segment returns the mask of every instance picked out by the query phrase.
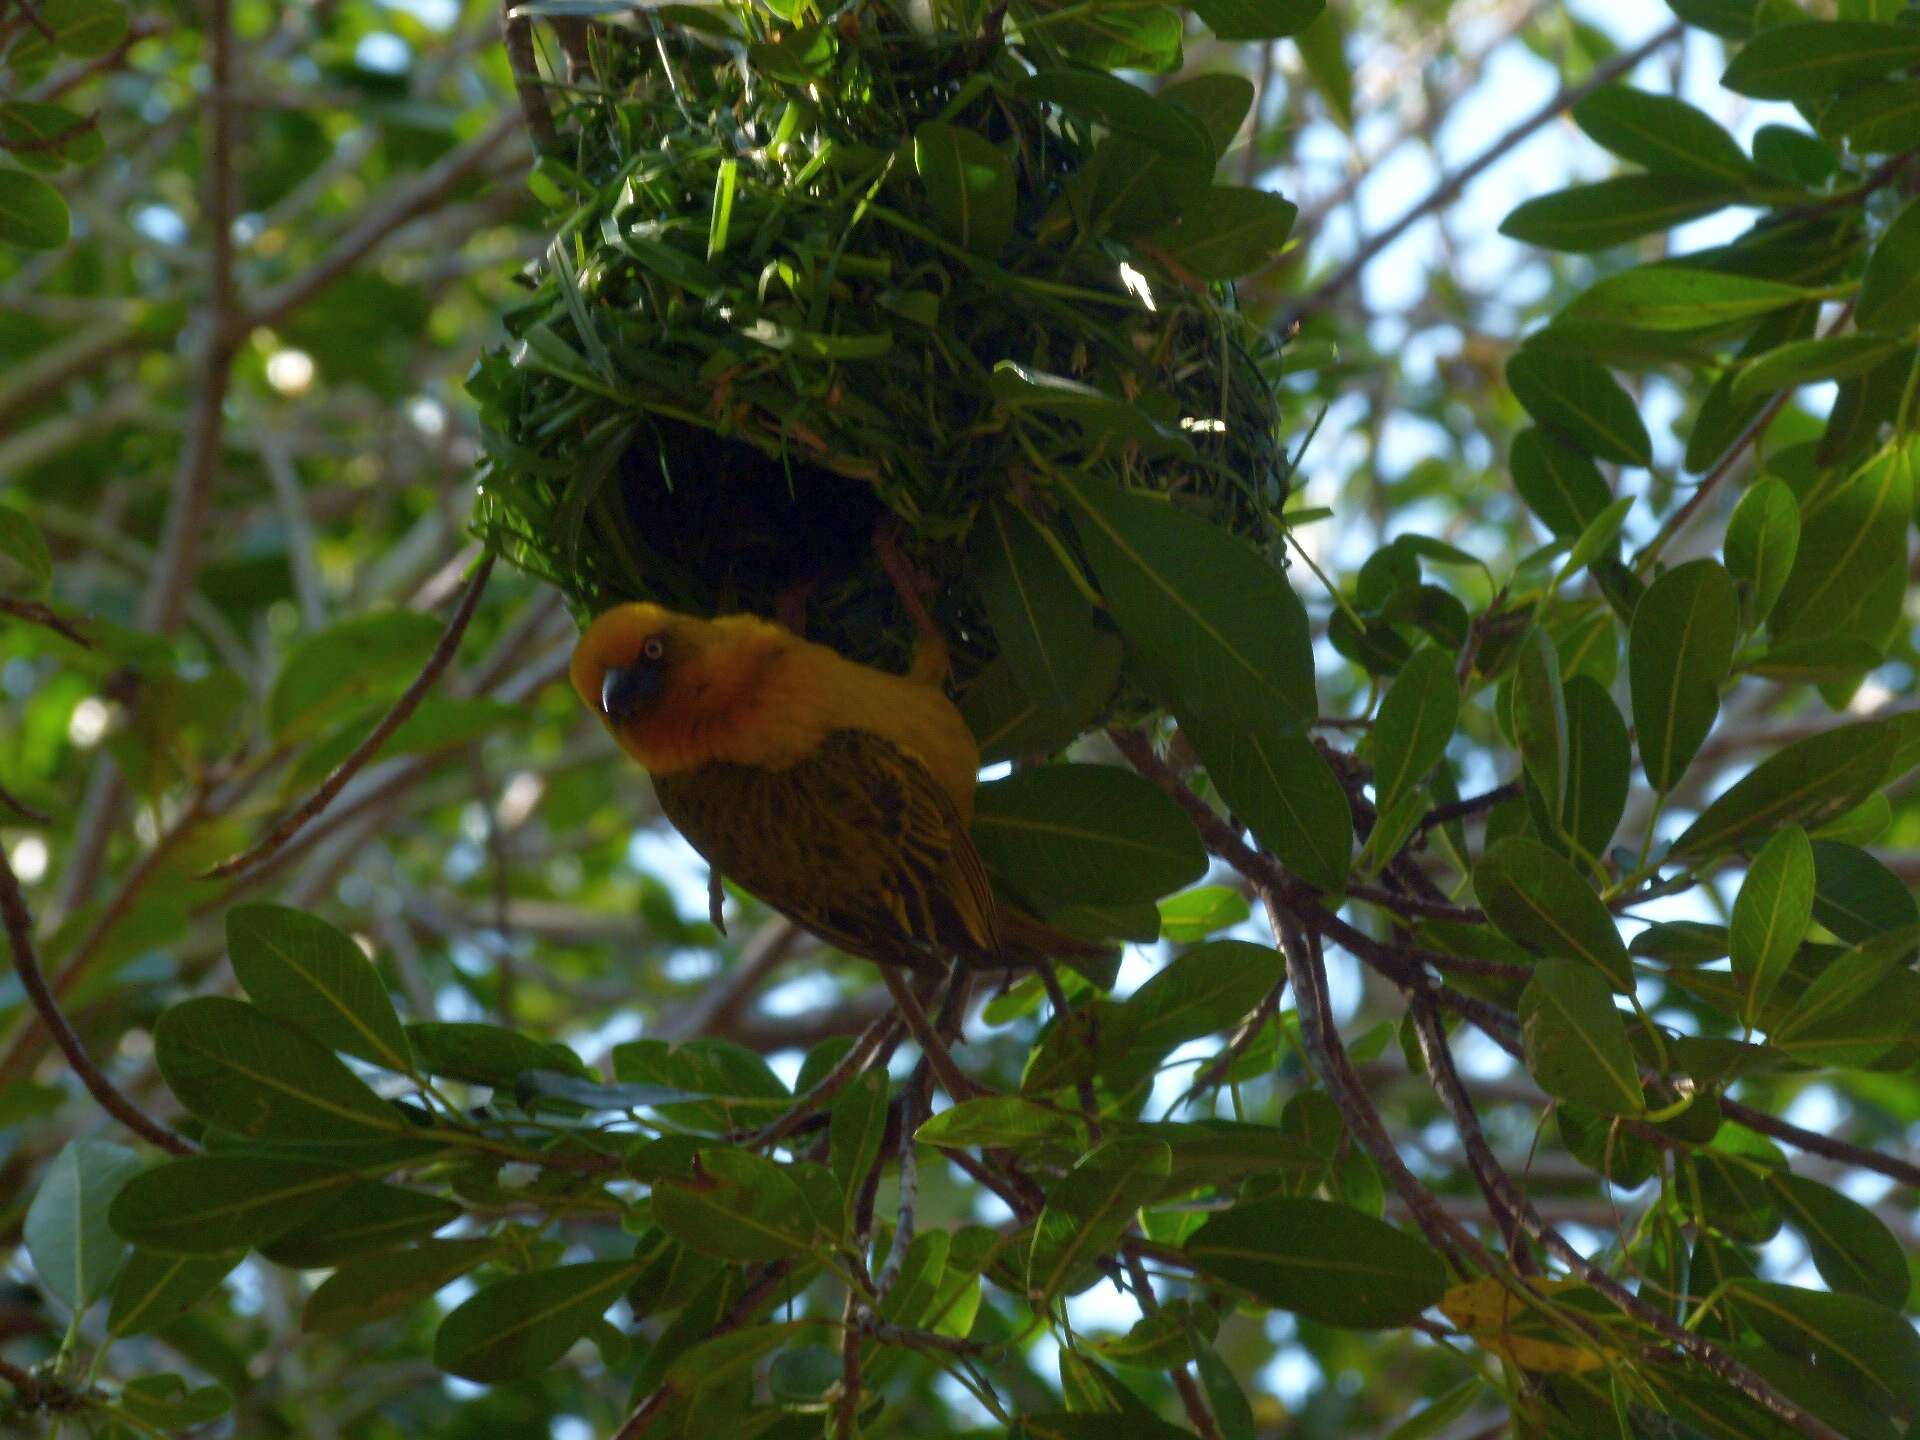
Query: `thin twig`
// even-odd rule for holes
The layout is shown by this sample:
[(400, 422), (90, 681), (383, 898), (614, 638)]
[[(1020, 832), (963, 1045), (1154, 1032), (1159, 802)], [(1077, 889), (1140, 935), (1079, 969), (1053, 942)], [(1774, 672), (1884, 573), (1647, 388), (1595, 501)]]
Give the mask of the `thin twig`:
[(863, 1345), (861, 1300), (857, 1289), (849, 1287), (844, 1304), (841, 1355), (841, 1382), (834, 1406), (833, 1435), (836, 1440), (854, 1440), (863, 1389), (862, 1356)]
[(1920, 1191), (1920, 1166), (1910, 1162), (1794, 1125), (1780, 1118), (1722, 1096), (1720, 1107), (1725, 1118), (1798, 1149), (1827, 1159), (1877, 1172)]
[[(1505, 1243), (1508, 1257), (1522, 1275), (1534, 1270), (1532, 1254), (1527, 1250), (1519, 1218), (1507, 1201), (1503, 1188), (1496, 1183), (1495, 1175), (1501, 1168), (1477, 1122), (1459, 1131), (1466, 1159)], [(1435, 1007), (1428, 997), (1413, 995), (1411, 999), (1412, 1011), (1424, 1055), (1430, 1069), (1437, 1063), (1436, 1052), (1446, 1048), (1447, 1040)]]
[(1461, 820), (1520, 797), (1524, 791), (1518, 782), (1510, 782), (1483, 793), (1436, 806), (1421, 819), (1416, 828), (1417, 833), (1423, 833), (1439, 826)]
[(449, 152), (360, 217), (315, 264), (260, 297), (245, 314), (245, 329), (272, 325), (315, 296), (362, 261), (403, 224), (437, 207), (471, 172), (500, 160), (502, 143), (511, 136), (516, 122), (511, 115), (499, 118), (480, 135)]
[(931, 1073), (924, 1057), (908, 1083), (902, 1110), (897, 1147), (898, 1171), (898, 1201), (896, 1225), (889, 1253), (874, 1286), (876, 1305), (883, 1303), (896, 1285), (903, 1269), (906, 1252), (913, 1239), (917, 1224), (918, 1180), (915, 1132), (925, 1120), (931, 1103)]
[(207, 295), (201, 327), (194, 404), (174, 481), (156, 566), (140, 611), (142, 628), (169, 635), (178, 624), (193, 583), (211, 492), (219, 468), (225, 430), (225, 403), (231, 379), (231, 363), (246, 330), (237, 325), (234, 271), (234, 199), (235, 141), (229, 95), (233, 88), (234, 48), (230, 0), (206, 0), (204, 26), (210, 71), (205, 105), (206, 127), (204, 212), (208, 260)]
[[(1487, 1178), (1502, 1195), (1523, 1229), (1540, 1245), (1573, 1270), (1587, 1284), (1640, 1324), (1652, 1329), (1784, 1423), (1813, 1440), (1843, 1440), (1842, 1435), (1806, 1411), (1712, 1341), (1688, 1329), (1634, 1293), (1576, 1249), (1535, 1210), (1496, 1161)], [(1455, 1065), (1443, 1032), (1428, 1048), (1428, 1074), (1463, 1139), (1481, 1133), (1473, 1104)]]
[(522, 115), (537, 149), (543, 153), (553, 153), (559, 149), (558, 134), (540, 73), (530, 19), (512, 16), (513, 0), (501, 0), (502, 41), (507, 54)]
[[(1184, 1362), (1171, 1369), (1172, 1380), (1183, 1407), (1202, 1440), (1222, 1440), (1220, 1430), (1202, 1397), (1189, 1365)], [(1159, 1305), (1149, 1277), (1136, 1251), (1123, 1247), (1122, 1254), (1136, 1302), (1144, 1315), (1150, 1317), (1158, 1312)]]
[(1350, 1132), (1406, 1204), (1416, 1223), (1434, 1247), (1485, 1273), (1497, 1273), (1501, 1266), (1462, 1223), (1450, 1216), (1405, 1165), (1351, 1065), (1333, 1022), (1318, 937), (1305, 932), (1270, 890), (1261, 895), (1284, 955), (1304, 1044)]
[[(706, 1338), (711, 1339), (736, 1329), (751, 1319), (792, 1270), (793, 1260), (780, 1260), (767, 1265), (722, 1320), (708, 1332)], [(636, 1440), (647, 1432), (665, 1409), (681, 1392), (668, 1380), (662, 1383), (635, 1408), (616, 1434), (613, 1440)]]
[(16, 974), (29, 1001), (91, 1096), (111, 1115), (136, 1134), (172, 1154), (180, 1156), (198, 1154), (198, 1147), (146, 1115), (109, 1081), (91, 1059), (48, 988), (32, 942), (32, 919), (17, 879), (5, 853), (0, 848), (0, 922), (4, 922)]
[(42, 812), (26, 804), (4, 787), (0, 787), (0, 806), (10, 810), (29, 822), (41, 826), (51, 825), (51, 818)]
[(479, 564), (458, 607), (423, 668), (373, 731), (331, 772), (310, 797), (281, 820), (256, 845), (205, 872), (201, 879), (229, 878), (246, 871), (270, 857), (327, 807), (419, 706), (454, 657), (493, 569), (494, 555), (490, 550)]
[(0, 138), (0, 150), (10, 154), (36, 153), (57, 149), (78, 136), (93, 132), (97, 127), (98, 115), (91, 115), (78, 120), (51, 134), (33, 139), (16, 141)]
[(1324, 307), (1354, 283), (1373, 261), (1421, 219), (1453, 201), (1473, 180), (1536, 131), (1589, 94), (1629, 72), (1650, 55), (1681, 37), (1685, 26), (1677, 22), (1660, 30), (1647, 40), (1594, 68), (1579, 84), (1565, 86), (1544, 105), (1501, 135), (1471, 162), (1441, 182), (1421, 200), (1370, 239), (1344, 265), (1299, 302), (1278, 328), (1284, 330), (1306, 315)]
[(25, 97), (38, 104), (50, 101), (96, 74), (119, 68), (133, 46), (144, 40), (164, 33), (169, 27), (166, 23), (150, 18), (141, 18), (131, 22), (121, 42), (106, 54), (88, 60), (56, 75), (51, 76)]
[(34, 624), (55, 632), (79, 647), (90, 649), (91, 643), (83, 631), (73, 622), (42, 602), (0, 597), (0, 614), (8, 615), (25, 623)]
[[(1718, 486), (1734, 469), (1747, 450), (1755, 444), (1798, 391), (1790, 386), (1776, 394), (1766, 405), (1734, 438), (1681, 506), (1663, 523), (1658, 531), (1635, 556), (1632, 563), (1636, 574), (1645, 575), (1672, 539), (1686, 529)], [(1849, 298), (1822, 334), (1821, 339), (1834, 337), (1850, 323), (1857, 301)]]
[(960, 1071), (945, 1043), (936, 1032), (920, 1001), (896, 967), (883, 965), (878, 967), (882, 979), (915, 1040), (919, 1044), (941, 1085), (957, 1103), (981, 1094), (981, 1090)]

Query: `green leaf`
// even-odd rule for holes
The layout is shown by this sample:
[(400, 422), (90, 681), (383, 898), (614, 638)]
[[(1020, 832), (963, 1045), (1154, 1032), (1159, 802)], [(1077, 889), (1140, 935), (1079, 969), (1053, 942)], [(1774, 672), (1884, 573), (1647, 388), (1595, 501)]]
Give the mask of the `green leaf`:
[(1425, 777), (1442, 756), (1457, 724), (1460, 698), (1452, 654), (1430, 645), (1415, 652), (1399, 671), (1380, 706), (1373, 735), (1375, 787), (1379, 808), (1386, 809)]
[(1232, 1371), (1211, 1345), (1196, 1332), (1191, 1332), (1190, 1337), (1193, 1358), (1223, 1440), (1254, 1440), (1256, 1429), (1251, 1405)]
[(1735, 396), (1765, 395), (1807, 383), (1845, 378), (1868, 372), (1900, 349), (1897, 339), (1875, 335), (1855, 334), (1793, 342), (1767, 352), (1742, 368), (1733, 382)]
[(1575, 122), (1589, 137), (1616, 155), (1659, 173), (1691, 176), (1734, 184), (1749, 184), (1754, 178), (1754, 166), (1732, 136), (1707, 114), (1685, 101), (1617, 85), (1606, 85), (1582, 98), (1570, 112)]
[(1735, 56), (1720, 80), (1729, 89), (1752, 98), (1798, 101), (1817, 100), (1920, 62), (1920, 34), (1906, 26), (1850, 21), (1822, 21), (1783, 25), (1761, 32)]
[(1215, 789), (1260, 842), (1289, 869), (1322, 889), (1335, 894), (1345, 886), (1352, 850), (1352, 815), (1347, 795), (1331, 766), (1306, 737), (1283, 730), (1279, 717), (1270, 716), (1258, 724), (1242, 727), (1222, 718), (1192, 714), (1178, 710), (1181, 728), (1202, 760)]
[(354, 617), (303, 639), (289, 652), (268, 698), (268, 724), (274, 739), (282, 741), (318, 733), (327, 719), (374, 694), (394, 690), (416, 675), (441, 638), (442, 626), (432, 616), (412, 611), (388, 611)]
[(1568, 961), (1541, 960), (1521, 996), (1519, 1011), (1527, 1070), (1549, 1095), (1613, 1115), (1636, 1115), (1645, 1109), (1645, 1100), (1626, 1030), (1606, 980), (1591, 968)]
[(1189, 818), (1169, 797), (1150, 782), (1116, 766), (1065, 763), (1031, 768), (978, 787), (972, 834), (988, 867), (1020, 891), (1047, 901), (1107, 904), (1156, 899), (1195, 881), (1206, 871), (1205, 853)]
[(1814, 136), (1792, 126), (1772, 124), (1761, 126), (1754, 135), (1752, 148), (1756, 164), (1771, 176), (1791, 184), (1812, 187), (1822, 185), (1838, 167), (1838, 156), (1833, 148)]
[(1518, 643), (1519, 657), (1513, 676), (1511, 693), (1513, 725), (1524, 768), (1553, 815), (1558, 815), (1564, 806), (1570, 759), (1570, 726), (1557, 657), (1551, 638), (1537, 625)]
[(894, 344), (892, 331), (861, 333), (828, 333), (798, 328), (761, 315), (739, 329), (739, 335), (773, 351), (795, 355), (810, 360), (857, 360), (881, 358), (891, 353)]
[(1325, 1324), (1358, 1329), (1392, 1328), (1408, 1323), (1439, 1298), (1448, 1283), (1444, 1264), (1428, 1246), (1394, 1227), (1348, 1207), (1315, 1199), (1276, 1197), (1241, 1203), (1203, 1225), (1185, 1242), (1185, 1254), (1202, 1273), (1249, 1291), (1263, 1302)]
[(1075, 526), (1125, 639), (1168, 693), (1162, 695), (1193, 712), (1233, 724), (1263, 728), (1291, 718), (1303, 724), (1317, 713), (1311, 644), (1304, 607), (1279, 571), (1243, 542), (1205, 522), (1082, 473), (1061, 472), (1053, 478), (1073, 509)]
[(1750, 837), (1786, 824), (1814, 825), (1850, 810), (1878, 787), (1891, 764), (1897, 732), (1888, 722), (1868, 722), (1844, 726), (1791, 743), (1766, 759), (1714, 801), (1676, 840), (1670, 853), (1675, 860), (1715, 855)]
[(69, 233), (69, 216), (66, 203), (60, 192), (44, 181), (17, 169), (0, 168), (0, 243), (36, 250), (56, 249), (65, 244)]
[(1025, 694), (1048, 708), (1066, 708), (1085, 687), (1095, 660), (1098, 633), (1090, 605), (1062, 567), (1066, 562), (1045, 539), (1035, 521), (1015, 507), (996, 500), (984, 508), (973, 531), (972, 558), (982, 600), (997, 643)]
[(850, 1223), (852, 1205), (879, 1156), (887, 1121), (889, 1083), (884, 1069), (875, 1069), (853, 1077), (833, 1103), (829, 1121), (829, 1157), (831, 1169), (847, 1199)]
[[(1068, 1287), (1070, 1275), (1110, 1248), (1131, 1223), (1135, 1211), (1160, 1195), (1171, 1168), (1171, 1152), (1165, 1142), (1124, 1135), (1110, 1138), (1089, 1153), (1049, 1190), (1045, 1207), (1036, 1222), (1028, 1266), (1028, 1296), (1049, 1301)], [(1086, 1278), (1098, 1279), (1097, 1270)]]
[(998, 255), (1013, 233), (1017, 195), (1013, 168), (1000, 148), (976, 132), (936, 120), (923, 122), (914, 133), (914, 160), (931, 209), (939, 225), (956, 244), (978, 255)]
[(1665, 792), (1679, 782), (1719, 714), (1719, 691), (1730, 669), (1738, 628), (1738, 607), (1730, 575), (1717, 561), (1704, 558), (1678, 566), (1656, 579), (1635, 607), (1628, 645), (1633, 717), (1645, 774), (1655, 789)]
[(244, 1257), (244, 1251), (237, 1250), (209, 1256), (171, 1254), (135, 1248), (114, 1284), (107, 1330), (114, 1338), (150, 1333), (170, 1324), (215, 1290)]
[(1634, 174), (1565, 189), (1524, 202), (1508, 215), (1498, 230), (1507, 238), (1555, 251), (1579, 253), (1595, 251), (1666, 230), (1737, 202), (1742, 188), (1719, 181), (1679, 175)]
[(344, 1265), (314, 1290), (304, 1310), (303, 1329), (322, 1334), (345, 1332), (396, 1313), (422, 1301), (499, 1253), (500, 1243), (491, 1239), (460, 1239), (431, 1242), (394, 1253), (371, 1256)]
[(1117, 634), (1099, 630), (1091, 647), (1085, 683), (1069, 704), (1058, 708), (1035, 703), (1018, 682), (1006, 657), (998, 657), (974, 677), (961, 697), (961, 711), (980, 746), (984, 765), (1024, 757), (1052, 755), (1079, 736), (1098, 715), (1114, 691), (1119, 675), (1123, 647)]
[(1015, 90), (1025, 99), (1055, 105), (1073, 115), (1102, 126), (1110, 135), (1130, 141), (1184, 165), (1204, 167), (1210, 173), (1217, 155), (1206, 126), (1185, 109), (1170, 104), (1117, 76), (1089, 71), (1057, 69), (1043, 71), (1020, 80)]
[(1904, 79), (1868, 85), (1841, 95), (1819, 116), (1822, 133), (1843, 138), (1856, 155), (1902, 152), (1920, 144), (1920, 82)]
[(1812, 917), (1847, 942), (1860, 944), (1889, 933), (1906, 931), (1920, 921), (1920, 911), (1908, 886), (1873, 855), (1853, 845), (1820, 838), (1810, 845), (1814, 870)]
[(0, 144), (13, 145), (12, 158), (26, 169), (52, 174), (68, 164), (89, 165), (104, 153), (104, 142), (96, 125), (78, 113), (58, 105), (21, 101), (0, 104)]
[(1815, 880), (1812, 849), (1803, 830), (1790, 825), (1780, 830), (1756, 855), (1735, 900), (1729, 934), (1733, 971), (1740, 983), (1742, 998), (1740, 1015), (1744, 1025), (1755, 1026), (1781, 976), (1785, 974), (1811, 921)]
[(1793, 1356), (1811, 1352), (1817, 1363), (1835, 1366), (1837, 1375), (1863, 1381), (1905, 1412), (1920, 1408), (1920, 1335), (1895, 1311), (1859, 1296), (1819, 1292), (1756, 1280), (1740, 1279), (1730, 1282), (1726, 1294), (1733, 1307), (1771, 1345)]
[(1767, 1177), (1778, 1193), (1784, 1218), (1806, 1241), (1817, 1271), (1833, 1290), (1857, 1295), (1896, 1309), (1903, 1307), (1913, 1282), (1902, 1243), (1871, 1210), (1824, 1184), (1784, 1171), (1773, 1171)]
[(1010, 360), (996, 362), (988, 384), (997, 402), (1016, 417), (1029, 413), (1063, 417), (1075, 422), (1092, 441), (1133, 442), (1149, 453), (1193, 454), (1192, 442), (1182, 433), (1159, 423), (1144, 409), (1077, 380), (1032, 369)]
[(1201, 886), (1158, 901), (1163, 937), (1176, 943), (1190, 943), (1202, 940), (1247, 921), (1252, 913), (1247, 898), (1237, 890), (1227, 886)]
[(1584, 854), (1597, 857), (1605, 854), (1624, 810), (1630, 782), (1631, 754), (1627, 728), (1606, 689), (1588, 675), (1575, 674), (1564, 683), (1570, 747), (1565, 800), (1558, 819), (1558, 829), (1579, 845)]
[(1855, 635), (1882, 644), (1898, 615), (1906, 568), (1907, 533), (1912, 521), (1914, 476), (1907, 453), (1891, 449), (1875, 457), (1841, 485), (1805, 507), (1795, 563), (1773, 611), (1773, 631), (1781, 641)]
[(258, 1156), (216, 1155), (175, 1160), (129, 1179), (111, 1205), (108, 1219), (116, 1232), (140, 1246), (163, 1252), (208, 1255), (247, 1249), (293, 1229), (360, 1179), (353, 1170), (305, 1161)]
[(1768, 477), (1753, 485), (1739, 501), (1729, 519), (1724, 545), (1725, 567), (1734, 578), (1750, 586), (1752, 619), (1755, 625), (1769, 618), (1792, 570), (1799, 548), (1801, 525), (1799, 510), (1790, 488), (1780, 479)]
[(108, 1223), (109, 1210), (120, 1189), (144, 1166), (139, 1156), (123, 1146), (83, 1137), (68, 1142), (48, 1166), (23, 1222), (23, 1238), (41, 1288), (74, 1311), (84, 1311), (107, 1289), (126, 1260), (129, 1247)]
[(247, 1003), (218, 996), (205, 996), (185, 1001), (164, 1012), (155, 1028), (155, 1061), (170, 1090), (191, 1113), (236, 1135), (311, 1143), (349, 1143), (376, 1140), (407, 1132), (407, 1122), (320, 1043)]
[(590, 1261), (508, 1277), (485, 1287), (462, 1303), (442, 1321), (435, 1335), (433, 1361), (440, 1370), (475, 1382), (501, 1383), (530, 1377), (554, 1364), (608, 1310), (638, 1271), (632, 1261)]
[(1692, 330), (1747, 320), (1807, 299), (1807, 292), (1799, 287), (1733, 273), (1696, 269), (1671, 262), (1638, 267), (1607, 277), (1586, 290), (1567, 308), (1569, 316), (1611, 321), (1635, 328), (1657, 331)]
[(223, 1416), (232, 1408), (232, 1396), (221, 1385), (205, 1385), (190, 1389), (180, 1376), (172, 1374), (141, 1375), (128, 1381), (121, 1390), (118, 1401), (119, 1411), (143, 1425), (145, 1434), (160, 1433), (175, 1434), (202, 1426)]
[(275, 1263), (306, 1270), (327, 1267), (365, 1253), (391, 1251), (407, 1243), (424, 1238), (459, 1219), (464, 1211), (444, 1198), (369, 1180), (348, 1188), (291, 1231), (262, 1246), (262, 1253)]
[(40, 23), (52, 31), (56, 45), (62, 54), (79, 58), (96, 59), (109, 55), (123, 43), (128, 33), (129, 23), (127, 8), (117, 0), (44, 0), (38, 7)]
[(511, 1090), (519, 1076), (533, 1070), (551, 1070), (583, 1077), (589, 1073), (573, 1050), (556, 1042), (541, 1042), (502, 1027), (478, 1022), (425, 1022), (404, 1027), (409, 1050), (421, 1072), (497, 1089)]
[(1523, 348), (1508, 363), (1506, 374), (1510, 388), (1529, 414), (1580, 448), (1600, 458), (1632, 465), (1649, 465), (1652, 445), (1635, 401), (1604, 368), (1590, 361)]
[[(1854, 320), (1864, 330), (1904, 333), (1920, 324), (1920, 201), (1909, 205), (1882, 235), (1869, 260), (1862, 283)], [(1914, 35), (1913, 43), (1920, 47), (1920, 32), (1908, 31)]]
[(1192, 6), (1195, 14), (1222, 41), (1273, 39), (1298, 34), (1314, 23), (1325, 8), (1325, 0), (1205, 0)]
[(1255, 92), (1252, 82), (1243, 75), (1223, 72), (1196, 75), (1167, 85), (1158, 92), (1161, 100), (1179, 107), (1200, 121), (1209, 134), (1216, 154), (1225, 154), (1236, 138), (1253, 104)]
[(1345, 36), (1339, 11), (1329, 8), (1295, 37), (1295, 43), (1308, 75), (1324, 101), (1335, 124), (1350, 134), (1354, 123), (1353, 71), (1345, 51)]
[(960, 1102), (926, 1120), (915, 1133), (916, 1142), (950, 1148), (1004, 1148), (1018, 1151), (1044, 1144), (1061, 1143), (1083, 1149), (1087, 1139), (1084, 1121), (1077, 1115), (1016, 1096), (994, 1096)]
[(1429, 1440), (1447, 1429), (1470, 1412), (1487, 1392), (1486, 1383), (1477, 1378), (1470, 1378), (1434, 1399), (1410, 1418), (1395, 1426), (1381, 1440)]
[(225, 919), (228, 950), (237, 979), (261, 1010), (300, 1029), (330, 1047), (400, 1074), (412, 1070), (412, 1058), (401, 1022), (376, 971), (350, 936), (315, 916), (279, 905), (251, 904), (232, 908)]
[(1668, 6), (1675, 15), (1689, 24), (1728, 39), (1745, 40), (1753, 34), (1759, 0), (1668, 0)]
[(15, 594), (36, 595), (43, 592), (51, 581), (52, 563), (50, 554), (38, 527), (26, 514), (10, 506), (0, 505), (0, 590)]
[(1187, 1041), (1223, 1030), (1250, 1013), (1285, 978), (1285, 962), (1274, 947), (1235, 940), (1218, 940), (1196, 947), (1174, 959), (1143, 983), (1120, 1007), (1131, 1023), (1129, 1050), (1158, 1057)]
[(1509, 462), (1514, 484), (1536, 517), (1558, 540), (1573, 541), (1613, 500), (1612, 493), (1597, 467), (1587, 454), (1537, 426), (1522, 430), (1514, 439)]
[(1473, 869), (1474, 892), (1491, 921), (1503, 934), (1553, 956), (1582, 960), (1623, 992), (1632, 990), (1632, 964), (1609, 911), (1570, 863), (1536, 840), (1523, 836), (1509, 836), (1488, 849)]
[(1264, 268), (1282, 253), (1297, 215), (1297, 206), (1272, 192), (1248, 187), (1212, 185), (1171, 224), (1150, 237), (1176, 264), (1205, 280), (1225, 282), (1238, 279)]
[(815, 1220), (805, 1195), (786, 1169), (772, 1161), (743, 1150), (708, 1147), (699, 1152), (696, 1172), (692, 1180), (662, 1179), (653, 1189), (653, 1218), (662, 1230), (696, 1252), (735, 1262), (772, 1260), (805, 1253), (814, 1239)]

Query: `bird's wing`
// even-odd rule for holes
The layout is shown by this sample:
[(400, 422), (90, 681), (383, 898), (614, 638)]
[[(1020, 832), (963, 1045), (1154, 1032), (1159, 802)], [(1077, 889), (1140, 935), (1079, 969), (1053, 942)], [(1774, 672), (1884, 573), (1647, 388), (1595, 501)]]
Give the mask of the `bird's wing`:
[(811, 757), (780, 770), (718, 762), (655, 779), (662, 808), (695, 849), (743, 888), (844, 950), (876, 961), (926, 968), (942, 965), (949, 956), (991, 954), (997, 947), (994, 900), (985, 869), (953, 802), (918, 759), (872, 732), (848, 729), (831, 733)]

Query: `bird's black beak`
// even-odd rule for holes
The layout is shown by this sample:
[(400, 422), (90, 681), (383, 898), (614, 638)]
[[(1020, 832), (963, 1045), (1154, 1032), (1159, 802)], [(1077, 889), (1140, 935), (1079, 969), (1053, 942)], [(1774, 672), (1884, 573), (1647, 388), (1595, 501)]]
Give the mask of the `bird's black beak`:
[(629, 666), (609, 668), (605, 673), (601, 689), (601, 701), (603, 712), (610, 721), (619, 724), (631, 719), (645, 704), (658, 696), (662, 686), (662, 669), (658, 662), (643, 659)]

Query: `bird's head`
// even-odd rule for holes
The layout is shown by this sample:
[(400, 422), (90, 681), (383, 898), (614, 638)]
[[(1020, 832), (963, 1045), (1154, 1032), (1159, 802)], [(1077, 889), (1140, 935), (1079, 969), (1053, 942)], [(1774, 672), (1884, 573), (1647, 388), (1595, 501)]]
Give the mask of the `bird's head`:
[(673, 612), (649, 601), (620, 605), (599, 615), (581, 635), (570, 665), (570, 680), (585, 705), (602, 719), (621, 746), (654, 773), (667, 773), (722, 756), (733, 730), (747, 721), (766, 665), (792, 638), (781, 628), (751, 616), (730, 616), (710, 621)]

